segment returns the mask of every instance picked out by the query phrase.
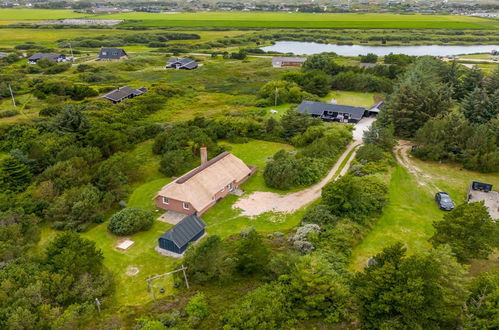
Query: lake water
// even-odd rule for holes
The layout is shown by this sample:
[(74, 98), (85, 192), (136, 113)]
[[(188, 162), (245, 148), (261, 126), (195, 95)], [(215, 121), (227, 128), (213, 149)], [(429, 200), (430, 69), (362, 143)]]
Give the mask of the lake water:
[(442, 56), (468, 54), (479, 53), (489, 53), (494, 49), (499, 49), (499, 45), (425, 45), (403, 46), (379, 46), (357, 45), (347, 45), (325, 44), (310, 42), (278, 41), (273, 45), (261, 48), (265, 51), (273, 51), (283, 53), (293, 53), (296, 55), (308, 55), (317, 54), (325, 52), (333, 52), (343, 56), (353, 56), (364, 55), (368, 53), (373, 53), (379, 56), (384, 56), (390, 53), (417, 56), (429, 55), (434, 56)]

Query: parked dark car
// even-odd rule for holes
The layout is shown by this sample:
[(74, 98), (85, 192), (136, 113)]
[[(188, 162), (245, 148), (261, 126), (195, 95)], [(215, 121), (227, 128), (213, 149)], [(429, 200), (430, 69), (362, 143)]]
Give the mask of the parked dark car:
[(435, 199), (438, 204), (440, 209), (443, 210), (449, 211), (453, 209), (454, 208), (454, 204), (452, 200), (449, 195), (445, 192), (439, 192), (435, 194)]

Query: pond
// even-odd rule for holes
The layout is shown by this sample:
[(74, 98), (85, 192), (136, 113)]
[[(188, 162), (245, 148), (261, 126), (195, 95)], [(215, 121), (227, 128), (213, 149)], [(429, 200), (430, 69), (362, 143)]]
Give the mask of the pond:
[(424, 45), (402, 46), (379, 46), (357, 45), (346, 45), (326, 44), (311, 42), (281, 41), (277, 41), (274, 45), (261, 48), (265, 51), (270, 51), (284, 53), (293, 53), (296, 55), (310, 55), (325, 52), (333, 52), (343, 56), (353, 56), (364, 55), (368, 53), (373, 53), (379, 56), (384, 56), (390, 53), (417, 56), (429, 55), (434, 56), (443, 56), (467, 54), (480, 53), (489, 53), (494, 49), (499, 49), (499, 45)]

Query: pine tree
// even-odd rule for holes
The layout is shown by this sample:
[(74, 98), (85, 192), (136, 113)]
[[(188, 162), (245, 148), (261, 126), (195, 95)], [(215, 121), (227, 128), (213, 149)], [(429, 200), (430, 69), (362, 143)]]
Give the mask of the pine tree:
[(394, 126), (395, 131), (395, 135), (402, 137), (413, 137), (418, 129), (422, 127), (427, 121), (448, 110), (451, 104), (450, 91), (447, 85), (441, 82), (439, 78), (435, 73), (433, 67), (435, 66), (431, 59), (427, 58), (420, 58), (395, 87), (386, 104), (387, 113)]
[(496, 117), (499, 113), (499, 90), (495, 91), (495, 93), (491, 95), (487, 94), (486, 90), (478, 88), (475, 88), (472, 92), (467, 95), (463, 100), (461, 110), (465, 116), (469, 121), (473, 123), (480, 124), (487, 122)]
[(8, 190), (15, 192), (19, 192), (24, 190), (29, 184), (31, 180), (31, 173), (28, 167), (24, 164), (14, 157), (10, 156), (5, 159), (2, 164), (0, 168), (0, 181), (3, 189)]

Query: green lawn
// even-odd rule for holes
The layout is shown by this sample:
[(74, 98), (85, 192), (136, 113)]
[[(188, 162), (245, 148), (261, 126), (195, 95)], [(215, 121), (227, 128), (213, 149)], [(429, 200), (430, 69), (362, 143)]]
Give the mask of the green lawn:
[(281, 149), (289, 151), (294, 150), (291, 145), (280, 143), (256, 140), (252, 140), (247, 143), (241, 144), (232, 144), (227, 142), (223, 142), (220, 144), (227, 146), (232, 153), (243, 160), (246, 163), (250, 165), (258, 166), (258, 172), (253, 176), (243, 185), (243, 189), (248, 192), (259, 191), (268, 191), (280, 193), (289, 193), (289, 191), (285, 192), (267, 187), (265, 184), (263, 176), (263, 171), (267, 158), (271, 156)]
[[(394, 169), (389, 188), (389, 202), (384, 208), (382, 216), (375, 224), (372, 230), (362, 242), (354, 249), (352, 259), (352, 267), (357, 270), (364, 267), (368, 258), (378, 253), (385, 247), (399, 241), (405, 244), (411, 254), (428, 249), (431, 245), (426, 241), (434, 234), (432, 223), (441, 219), (445, 213), (439, 210), (434, 201), (434, 191), (430, 188), (417, 184), (414, 177), (398, 164)], [(490, 183), (497, 187), (499, 183), (499, 174), (484, 174), (462, 169), (459, 165), (434, 162), (425, 162), (411, 157), (413, 163), (428, 175), (429, 180), (442, 190), (448, 192), (457, 205), (466, 202), (466, 193), (471, 181), (475, 180)]]
[(375, 93), (362, 92), (344, 91), (331, 91), (327, 96), (323, 98), (325, 102), (331, 102), (332, 98), (333, 99), (337, 100), (337, 104), (363, 107), (367, 108), (371, 106), (375, 103), (375, 98), (374, 100)]
[(291, 13), (231, 12), (199, 12), (195, 13), (179, 13), (175, 14), (153, 13), (123, 13), (100, 16), (98, 18), (136, 20), (140, 22), (126, 22), (126, 26), (145, 26), (206, 27), (284, 28), (398, 28), (473, 29), (498, 29), (498, 24), (494, 20), (471, 17), (443, 15), (408, 15), (386, 14), (335, 14)]
[(400, 241), (406, 245), (410, 251), (421, 251), (429, 247), (427, 240), (433, 233), (432, 221), (442, 218), (442, 212), (436, 207), (431, 193), (426, 189), (419, 186), (407, 171), (398, 164), (393, 172), (389, 188), (389, 201), (383, 210), (383, 214), (374, 226), (371, 232), (367, 236), (353, 251), (352, 259), (353, 261), (353, 267), (357, 270), (361, 269), (366, 263), (368, 258), (378, 253), (385, 247)]

